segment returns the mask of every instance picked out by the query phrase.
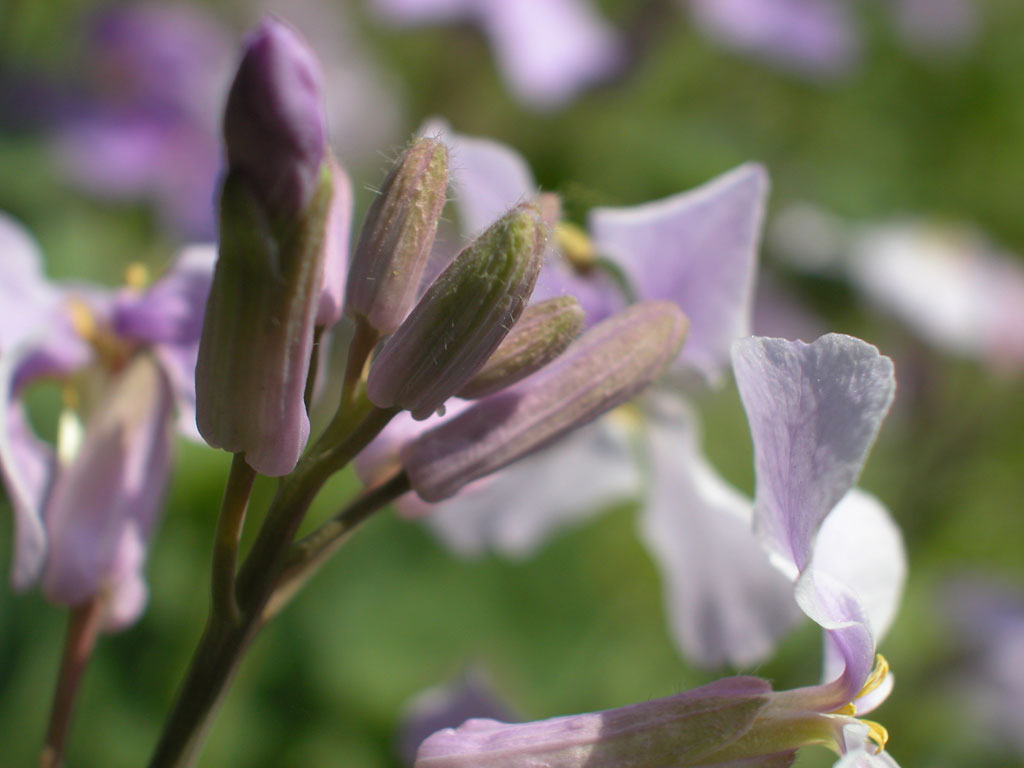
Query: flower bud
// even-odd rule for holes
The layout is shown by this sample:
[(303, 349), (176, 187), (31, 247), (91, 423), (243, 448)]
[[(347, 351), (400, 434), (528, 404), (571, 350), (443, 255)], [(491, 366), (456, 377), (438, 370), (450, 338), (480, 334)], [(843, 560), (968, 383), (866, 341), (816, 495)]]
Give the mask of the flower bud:
[(590, 329), (553, 362), (525, 380), (486, 399), (403, 447), (401, 458), (414, 490), (426, 501), (437, 502), (450, 497), (469, 482), (497, 470), (631, 398), (657, 377), (679, 352), (689, 323), (675, 304), (668, 302), (645, 302), (631, 306)]
[(334, 326), (341, 317), (349, 260), (349, 241), (352, 213), (352, 184), (344, 169), (329, 155), (333, 189), (326, 225), (323, 245), (324, 251), (323, 276), (320, 298), (315, 322), (318, 327), (329, 328)]
[(385, 345), (371, 367), (366, 389), (368, 398), (379, 408), (399, 407), (411, 411), (415, 418), (425, 418), (436, 410), (483, 366), (521, 315), (537, 280), (548, 231), (535, 207), (523, 203), (501, 218), (463, 251), (433, 283), (403, 323)]
[(349, 276), (347, 295), (350, 312), (364, 316), (381, 335), (393, 333), (403, 321), (415, 302), (424, 269), (433, 243), (438, 221), (445, 203), (448, 180), (448, 153), (445, 145), (436, 139), (420, 138), (406, 150), (384, 182), (366, 217)]
[(229, 93), (224, 120), (224, 132), (229, 172), (240, 173), (247, 179), (273, 219), (293, 217), (306, 208), (316, 191), (326, 150), (326, 129), (322, 103), (321, 73), (313, 53), (295, 31), (276, 18), (267, 17), (245, 41), (243, 57)]
[(584, 311), (572, 296), (564, 296), (528, 306), (519, 320), (481, 369), (456, 393), (458, 397), (469, 399), (481, 398), (505, 388), (525, 378), (559, 356), (579, 333), (584, 321)]

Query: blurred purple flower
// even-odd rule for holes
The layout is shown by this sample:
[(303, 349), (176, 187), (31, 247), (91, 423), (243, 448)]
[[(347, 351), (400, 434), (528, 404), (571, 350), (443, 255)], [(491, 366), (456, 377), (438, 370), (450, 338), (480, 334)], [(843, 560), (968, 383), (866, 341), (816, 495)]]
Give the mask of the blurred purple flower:
[(1020, 370), (1024, 365), (1024, 266), (1016, 256), (1001, 252), (979, 233), (966, 227), (945, 227), (922, 220), (907, 219), (853, 226), (810, 205), (799, 205), (781, 213), (773, 227), (772, 238), (779, 254), (792, 266), (802, 270), (845, 278), (872, 304), (899, 319), (931, 345), (952, 354), (981, 360), (996, 369)]
[[(827, 79), (848, 73), (858, 61), (862, 45), (862, 36), (856, 13), (860, 10), (849, 0), (679, 0), (687, 6), (695, 22), (703, 32), (723, 45), (809, 77)], [(920, 52), (954, 51), (966, 47), (974, 37), (978, 27), (977, 8), (968, 0), (885, 0), (885, 10), (892, 15), (896, 30), (911, 49)]]
[(395, 24), (410, 25), (439, 22), (469, 21), (477, 25), (488, 39), (505, 80), (518, 98), (533, 108), (548, 109), (562, 105), (588, 86), (613, 74), (624, 61), (623, 45), (612, 29), (597, 13), (588, 0), (455, 0), (373, 0), (372, 4), (381, 18)]
[(942, 590), (941, 606), (952, 626), (954, 641), (959, 650), (966, 652), (960, 671), (955, 697), (964, 715), (984, 738), (996, 740), (1024, 756), (1024, 733), (1020, 726), (1020, 703), (1024, 696), (1024, 590), (977, 576), (965, 577), (947, 583)]
[[(565, 256), (565, 249), (551, 249), (533, 299), (568, 293), (580, 299), (592, 324), (627, 301), (602, 264), (610, 264), (628, 280), (638, 300), (673, 300), (690, 320), (690, 333), (665, 385), (550, 447), (468, 487), (455, 497), (431, 508), (410, 495), (398, 505), (409, 515), (421, 516), (455, 551), (475, 555), (492, 548), (511, 556), (527, 556), (558, 529), (592, 516), (609, 503), (644, 496), (641, 531), (665, 578), (667, 611), (675, 641), (688, 657), (705, 666), (752, 664), (766, 656), (797, 617), (786, 580), (776, 573), (749, 534), (751, 505), (719, 478), (701, 455), (695, 417), (682, 402), (683, 384), (719, 382), (728, 366), (730, 343), (748, 333), (756, 256), (767, 186), (764, 169), (747, 164), (692, 191), (634, 208), (593, 210), (589, 216), (590, 236), (570, 228), (571, 237), (554, 240), (591, 251), (580, 269)], [(441, 133), (452, 149), (453, 187), (462, 231), (470, 235), (518, 200), (536, 195), (536, 186), (523, 159), (498, 142), (447, 133), (439, 123), (426, 130)], [(395, 462), (396, 447), (426, 428), (400, 418), (391, 424), (360, 465), (365, 479), (380, 479), (380, 466)], [(635, 442), (642, 446), (649, 475), (645, 490), (635, 456)], [(727, 565), (738, 562), (744, 567), (723, 573)], [(722, 552), (749, 554), (722, 558)], [(702, 535), (679, 535), (698, 529)]]
[[(167, 228), (189, 239), (211, 240), (215, 232), (215, 186), (222, 167), (219, 127), (237, 56), (234, 34), (205, 9), (195, 5), (151, 2), (115, 5), (98, 14), (88, 32), (85, 68), (91, 93), (59, 126), (55, 142), (59, 162), (74, 183), (94, 195), (119, 201), (146, 200), (154, 205)], [(328, 122), (337, 140), (335, 148), (346, 160), (365, 157), (395, 136), (399, 112), (388, 87), (375, 70), (339, 8), (310, 0), (293, 0), (280, 8), (299, 29), (307, 33), (319, 55), (327, 82)], [(269, 11), (279, 3), (261, 3)]]
[[(96, 594), (105, 597), (107, 629), (121, 628), (135, 620), (146, 602), (146, 587), (141, 575), (146, 547), (154, 527), (170, 462), (170, 428), (177, 408), (180, 430), (196, 440), (194, 371), (202, 309), (211, 279), (214, 255), (212, 246), (186, 249), (163, 278), (144, 290), (130, 287), (112, 293), (92, 286), (48, 283), (44, 277), (37, 245), (17, 223), (3, 215), (0, 219), (0, 250), (3, 254), (4, 279), (0, 281), (0, 400), (0, 470), (14, 509), (15, 533), (12, 579), (14, 589), (26, 589), (42, 575), (43, 592), (54, 602), (76, 605)], [(38, 438), (32, 431), (21, 397), (26, 387), (41, 378), (56, 379), (62, 386), (63, 404), (54, 447)]]
[[(845, 768), (891, 768), (897, 763), (881, 750), (888, 736), (882, 726), (856, 717), (878, 706), (892, 687), (886, 663), (875, 655), (876, 643), (891, 622), (903, 583), (904, 555), (898, 530), (876, 502), (866, 503), (852, 487), (895, 391), (891, 363), (869, 345), (846, 336), (829, 335), (811, 344), (753, 337), (735, 342), (733, 352), (737, 381), (750, 420), (758, 482), (753, 521), (761, 543), (773, 556), (774, 565), (795, 583), (793, 593), (800, 608), (826, 631), (826, 683), (779, 693), (757, 678), (730, 678), (672, 697), (605, 712), (513, 725), (478, 718), (434, 734), (419, 748), (417, 768), (501, 768), (533, 762), (554, 768), (686, 765), (789, 766), (798, 747), (824, 743), (842, 756), (836, 765)], [(729, 552), (730, 567), (736, 568), (746, 553)]]

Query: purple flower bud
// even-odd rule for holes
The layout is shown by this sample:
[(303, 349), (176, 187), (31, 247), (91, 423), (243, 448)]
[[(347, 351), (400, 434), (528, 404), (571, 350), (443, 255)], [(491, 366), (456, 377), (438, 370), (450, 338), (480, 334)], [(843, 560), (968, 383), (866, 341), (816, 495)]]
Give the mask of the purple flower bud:
[(548, 233), (537, 208), (523, 203), (501, 218), (461, 253), (435, 281), (375, 359), (367, 383), (367, 397), (380, 408), (399, 407), (411, 411), (415, 418), (425, 418), (435, 411), (485, 364), (521, 315), (536, 282)]
[(564, 296), (528, 306), (520, 319), (481, 369), (457, 392), (457, 396), (468, 399), (482, 398), (507, 387), (529, 376), (560, 355), (580, 332), (584, 321), (584, 311), (574, 297)]
[(317, 192), (303, 213), (280, 235), (251, 187), (240, 174), (228, 173), (221, 196), (221, 237), (219, 255), (205, 313), (196, 368), (196, 415), (199, 432), (211, 446), (246, 454), (246, 462), (260, 473), (276, 477), (292, 471), (308, 437), (309, 423), (303, 399), (324, 270), (324, 233), (332, 186), (329, 168), (325, 163)]
[(352, 187), (350, 179), (343, 169), (333, 158), (329, 158), (333, 187), (333, 192), (325, 230), (323, 276), (322, 285), (315, 326), (328, 328), (334, 326), (341, 317), (349, 260), (349, 239), (352, 215)]
[(293, 29), (273, 17), (267, 17), (245, 41), (243, 57), (229, 93), (224, 120), (224, 133), (229, 171), (243, 174), (273, 217), (289, 219), (305, 209), (315, 193), (326, 151), (326, 132), (319, 65), (310, 49)]
[(660, 375), (678, 352), (689, 324), (677, 306), (669, 302), (644, 302), (630, 307), (593, 327), (551, 364), (516, 385), (490, 397), (405, 446), (400, 457), (415, 490), (425, 501), (436, 502), (450, 497), (469, 482), (501, 468), (627, 400)]
[(384, 335), (393, 333), (403, 321), (415, 302), (424, 269), (431, 251), (438, 221), (445, 203), (449, 173), (447, 146), (435, 139), (421, 138), (405, 151), (385, 180), (366, 217), (349, 276), (347, 296), (349, 312), (365, 316), (371, 326)]

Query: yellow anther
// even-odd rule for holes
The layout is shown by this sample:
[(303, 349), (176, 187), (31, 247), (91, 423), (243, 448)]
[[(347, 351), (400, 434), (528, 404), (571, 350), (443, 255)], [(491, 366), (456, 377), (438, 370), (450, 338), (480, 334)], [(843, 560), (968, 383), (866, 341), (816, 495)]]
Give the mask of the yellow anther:
[(592, 242), (586, 232), (576, 225), (569, 222), (561, 221), (556, 225), (555, 232), (556, 240), (559, 248), (573, 267), (580, 271), (588, 270), (594, 266), (596, 259), (595, 249)]
[(847, 716), (856, 716), (856, 709), (855, 704), (849, 703), (832, 711), (830, 714), (842, 715)]
[(867, 726), (869, 731), (868, 737), (878, 745), (878, 749), (876, 754), (884, 750), (889, 739), (889, 735), (887, 729), (879, 723), (873, 721), (861, 719), (860, 722)]
[(150, 279), (149, 269), (142, 262), (132, 262), (125, 268), (124, 277), (124, 281), (127, 286), (141, 292), (148, 284)]
[(68, 310), (72, 326), (75, 332), (83, 339), (87, 341), (92, 341), (96, 339), (98, 335), (98, 324), (94, 314), (88, 305), (83, 301), (76, 298), (71, 298), (68, 304)]
[(631, 432), (639, 431), (645, 421), (642, 413), (639, 408), (631, 403), (627, 403), (617, 407), (609, 413), (609, 417), (613, 423), (622, 429)]
[(881, 654), (877, 654), (875, 666), (862, 688), (855, 698), (858, 699), (876, 690), (884, 681), (888, 675), (890, 668), (888, 662)]

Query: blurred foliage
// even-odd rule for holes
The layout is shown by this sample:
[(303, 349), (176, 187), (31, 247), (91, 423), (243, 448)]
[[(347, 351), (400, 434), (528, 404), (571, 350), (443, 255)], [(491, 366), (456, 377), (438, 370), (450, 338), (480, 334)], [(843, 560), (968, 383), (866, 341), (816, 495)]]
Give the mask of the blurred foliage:
[[(1024, 6), (1014, 0), (984, 1), (982, 37), (964, 54), (930, 61), (910, 56), (870, 12), (864, 65), (847, 78), (821, 85), (805, 82), (717, 49), (675, 13), (652, 23), (631, 71), (550, 115), (526, 111), (506, 94), (482, 36), (464, 26), (393, 30), (374, 23), (364, 9), (348, 7), (350, 17), (400, 87), (409, 132), (428, 116), (443, 115), (461, 132), (495, 137), (524, 152), (543, 187), (564, 193), (570, 214), (579, 219), (592, 204), (634, 204), (683, 190), (750, 158), (764, 162), (772, 172), (774, 209), (791, 200), (811, 200), (854, 220), (914, 212), (977, 223), (1008, 249), (1024, 253), (1021, 189), (1024, 165), (1024, 80), (1021, 76)], [(635, 535), (635, 509), (622, 506), (554, 539), (528, 562), (462, 561), (446, 553), (426, 529), (386, 514), (368, 524), (254, 646), (214, 726), (201, 766), (343, 765), (347, 768), (395, 767), (394, 736), (400, 706), (414, 693), (479, 663), (517, 710), (532, 718), (603, 708), (668, 694), (714, 678), (681, 662), (666, 634), (655, 571)], [(892, 699), (876, 715), (892, 732), (891, 752), (905, 766), (1003, 766), (1013, 759), (965, 727), (949, 674), (953, 654), (941, 613), (943, 580), (962, 569), (986, 570), (1023, 583), (1024, 406), (1019, 377), (994, 376), (974, 364), (941, 357), (883, 316), (868, 315), (842, 288), (782, 275), (788, 286), (839, 330), (860, 335), (895, 357), (901, 391), (862, 482), (890, 506), (906, 534), (912, 572), (899, 620), (884, 646), (898, 680)], [(102, 641), (87, 675), (72, 735), (69, 766), (138, 766), (147, 755), (205, 617), (211, 535), (228, 459), (204, 447), (180, 444), (177, 473), (150, 565), (151, 605), (137, 626)], [(61, 180), (40, 125), (0, 104), (0, 208), (22, 219), (43, 245), (49, 275), (116, 283), (130, 260), (165, 264), (175, 249), (145, 207), (105, 204), (80, 197)], [(66, 616), (33, 593), (20, 597), (0, 589), (0, 715), (3, 765), (31, 764), (41, 741)], [(0, 4), (0, 81), (74, 78), (80, 31), (93, 2), (2, 0)], [(701, 401), (708, 453), (727, 479), (752, 493), (751, 454), (746, 424), (733, 387)], [(819, 634), (809, 624), (794, 634), (773, 661), (754, 671), (784, 686), (811, 684), (819, 677)], [(316, 504), (324, 515), (356, 487), (347, 475), (332, 483)], [(257, 16), (239, 0), (217, 8), (243, 28)], [(10, 549), (9, 506), (3, 501), (0, 558), (6, 571)], [(382, 167), (352, 168), (357, 190), (379, 182)], [(627, 20), (637, 4), (622, 0), (603, 4), (611, 19)], [(801, 766), (831, 765), (828, 753), (808, 751)], [(52, 419), (52, 405), (43, 394), (33, 404), (38, 419)]]

